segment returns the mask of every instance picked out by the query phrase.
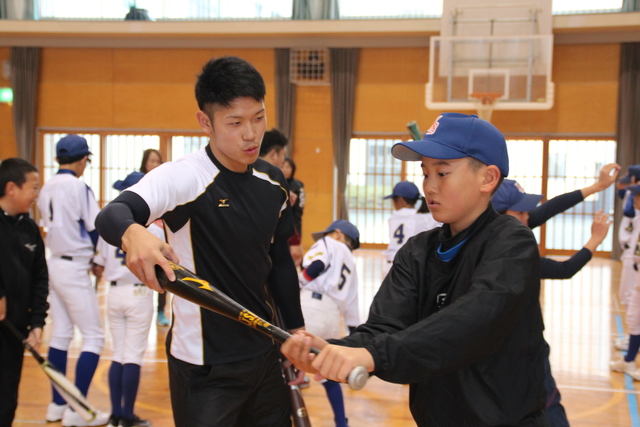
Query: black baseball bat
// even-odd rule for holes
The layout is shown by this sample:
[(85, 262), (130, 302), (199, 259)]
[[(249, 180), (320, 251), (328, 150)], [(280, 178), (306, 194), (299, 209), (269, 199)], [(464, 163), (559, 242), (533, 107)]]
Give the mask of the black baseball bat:
[[(306, 406), (300, 387), (297, 385), (291, 385), (287, 384), (291, 406), (291, 416), (294, 427), (311, 427), (311, 424)], [(279, 328), (284, 328), (284, 321), (272, 295), (269, 295), (269, 302), (272, 307), (274, 312), (273, 321)], [(296, 379), (297, 376), (293, 365), (289, 365), (288, 367), (282, 367), (282, 371), (286, 382), (288, 383)], [(284, 355), (281, 354), (281, 364), (284, 359)]]
[(61, 371), (48, 361), (43, 358), (32, 346), (28, 344), (25, 338), (9, 320), (6, 319), (1, 322), (23, 345), (32, 355), (36, 360), (43, 371), (50, 380), (52, 385), (72, 408), (87, 422), (93, 421), (97, 415), (97, 410), (89, 403), (81, 392)]
[[(176, 276), (176, 281), (170, 281), (160, 266), (155, 266), (156, 275), (159, 283), (162, 288), (186, 300), (224, 316), (244, 324), (260, 332), (281, 343), (285, 342), (292, 335), (268, 322), (244, 307), (211, 284), (180, 265), (169, 261), (170, 265)], [(359, 390), (365, 385), (369, 375), (364, 367), (360, 366), (353, 369), (348, 378), (348, 384), (354, 390)], [(319, 350), (311, 348), (311, 353), (320, 354)]]
[(417, 121), (412, 121), (406, 124), (406, 126), (410, 135), (413, 139), (414, 140), (422, 140), (422, 135), (416, 122)]

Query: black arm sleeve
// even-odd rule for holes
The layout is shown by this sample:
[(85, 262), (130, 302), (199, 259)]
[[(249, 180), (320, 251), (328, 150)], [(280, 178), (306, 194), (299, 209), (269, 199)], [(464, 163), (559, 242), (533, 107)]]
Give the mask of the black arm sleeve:
[(275, 301), (282, 315), (284, 323), (287, 329), (296, 329), (304, 326), (304, 320), (300, 304), (300, 293), (297, 274), (293, 260), (290, 253), (287, 241), (276, 241), (271, 245), (270, 254), (272, 261), (272, 268), (267, 280), (270, 289), (273, 295)]
[(138, 195), (130, 191), (125, 191), (101, 210), (96, 219), (96, 228), (103, 239), (108, 243), (117, 247), (121, 247), (121, 240), (122, 236), (129, 226), (135, 223), (145, 226), (149, 218), (150, 212), (149, 208), (145, 201)]
[(31, 282), (31, 296), (29, 304), (29, 325), (31, 329), (44, 327), (49, 305), (47, 301), (49, 292), (48, 277), (48, 272), (45, 255), (45, 248), (37, 226), (34, 231), (37, 238), (37, 242), (36, 253), (32, 267), (33, 276)]
[(554, 216), (567, 210), (584, 200), (583, 199), (582, 194), (580, 190), (577, 190), (557, 196), (550, 200), (542, 204), (533, 210), (529, 212), (529, 221), (528, 225), (532, 229), (541, 225)]
[(566, 261), (558, 261), (543, 257), (541, 257), (541, 262), (540, 266), (541, 272), (541, 279), (568, 279), (572, 277), (583, 268), (592, 257), (591, 251), (585, 248), (583, 248)]

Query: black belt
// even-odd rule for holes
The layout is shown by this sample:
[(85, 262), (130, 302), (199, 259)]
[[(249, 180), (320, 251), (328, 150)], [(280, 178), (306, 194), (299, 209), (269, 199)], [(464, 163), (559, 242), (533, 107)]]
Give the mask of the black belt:
[[(112, 286), (117, 286), (117, 281), (111, 281), (110, 284)], [(145, 286), (141, 283), (134, 283), (133, 286)]]
[(311, 297), (318, 300), (322, 300), (323, 295), (319, 293), (315, 292), (312, 292), (312, 293)]
[[(59, 257), (60, 259), (69, 261), (73, 261), (74, 258), (71, 256), (63, 255)], [(79, 257), (78, 259), (82, 260), (83, 259), (87, 259), (84, 257)], [(91, 259), (90, 262), (88, 263), (91, 263)]]

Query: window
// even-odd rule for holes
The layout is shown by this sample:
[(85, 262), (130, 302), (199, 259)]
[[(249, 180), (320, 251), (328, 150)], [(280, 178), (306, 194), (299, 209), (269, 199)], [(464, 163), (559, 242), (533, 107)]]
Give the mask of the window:
[(192, 152), (197, 151), (205, 146), (209, 142), (209, 138), (205, 136), (174, 136), (171, 140), (171, 159), (175, 160), (183, 156)]
[[(170, 135), (159, 133), (118, 134), (103, 132), (89, 133), (75, 132), (87, 139), (90, 150), (92, 152), (91, 161), (81, 178), (94, 192), (101, 207), (115, 198), (120, 193), (112, 187), (115, 181), (123, 179), (132, 172), (139, 170), (144, 150), (151, 148), (159, 150), (162, 154), (165, 161), (173, 160), (200, 149), (209, 142), (208, 137), (197, 135)], [(56, 144), (67, 132), (42, 132), (42, 167), (44, 183), (58, 171), (55, 149)]]
[[(600, 169), (606, 164), (615, 162), (616, 142), (611, 140), (546, 139), (508, 139), (507, 146), (510, 162), (510, 178), (515, 180), (530, 194), (545, 194), (546, 201), (561, 194), (587, 187), (597, 181)], [(422, 172), (419, 162), (402, 162), (393, 158), (390, 147), (400, 139), (373, 139), (355, 138), (351, 140), (350, 165), (348, 176), (347, 200), (350, 219), (361, 231), (361, 242), (366, 245), (388, 245), (389, 234), (387, 221), (393, 209), (390, 201), (382, 198), (392, 192), (393, 187), (399, 180), (410, 180), (422, 189)], [(551, 254), (566, 254), (581, 249), (589, 238), (593, 215), (600, 209), (611, 213), (614, 205), (615, 190), (611, 187), (604, 191), (593, 195), (573, 208), (552, 218), (544, 225), (533, 230), (544, 252)], [(598, 250), (611, 252), (613, 239), (610, 232)]]
[(402, 162), (393, 158), (390, 153), (392, 145), (398, 141), (397, 139), (369, 139), (359, 138), (351, 140), (350, 151), (350, 168), (347, 180), (347, 196), (350, 220), (358, 227), (361, 235), (360, 239), (361, 243), (388, 244), (389, 237), (387, 220), (392, 211), (391, 201), (383, 199), (386, 195), (391, 194), (393, 187), (401, 175)]
[[(133, 1), (95, 0), (91, 1), (81, 0), (39, 0), (38, 19), (102, 19), (123, 20), (129, 9), (129, 5), (136, 4), (137, 8), (146, 9), (151, 20), (174, 20), (247, 19), (291, 19), (293, 0), (141, 0)], [(339, 0), (339, 12), (341, 19), (368, 18), (437, 18), (442, 16), (442, 0), (404, 0), (392, 2), (378, 2), (367, 0)], [(614, 12), (622, 9), (623, 0), (553, 0), (552, 7), (553, 14), (595, 12)]]

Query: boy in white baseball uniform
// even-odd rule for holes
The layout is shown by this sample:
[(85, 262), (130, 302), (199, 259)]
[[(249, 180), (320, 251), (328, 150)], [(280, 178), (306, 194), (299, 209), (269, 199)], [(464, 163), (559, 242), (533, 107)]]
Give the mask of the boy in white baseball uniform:
[[(77, 135), (69, 134), (59, 140), (56, 146), (56, 159), (60, 165), (59, 171), (45, 183), (41, 190), (37, 205), (42, 217), (41, 224), (47, 232), (45, 243), (51, 253), (47, 261), (49, 273), (50, 311), (53, 324), (48, 356), (49, 361), (65, 373), (67, 364), (67, 352), (74, 335), (74, 326), (79, 328), (82, 338), (82, 350), (76, 366), (75, 383), (81, 392), (86, 396), (104, 345), (104, 337), (97, 297), (89, 273), (98, 237), (94, 222), (99, 209), (92, 190), (80, 179), (85, 170), (91, 154), (86, 139)], [(62, 426), (90, 426), (107, 424), (109, 414), (101, 413), (91, 422), (87, 423), (67, 405), (63, 398), (53, 389), (53, 400), (48, 406), (46, 417), (47, 422), (62, 421)]]
[[(634, 196), (632, 192), (626, 189), (631, 185), (635, 185), (637, 179), (640, 178), (640, 165), (632, 165), (628, 167), (627, 174), (617, 182), (618, 196), (622, 199), (623, 215), (619, 225), (618, 233), (618, 242), (621, 249), (620, 260), (622, 264), (618, 297), (621, 305), (627, 309), (636, 281), (637, 270), (635, 266), (634, 255), (635, 244), (628, 243), (637, 221), (638, 216), (634, 207), (633, 200)], [(628, 336), (614, 340), (614, 346), (618, 349), (624, 351), (628, 349), (629, 340)]]
[[(154, 306), (153, 301), (153, 291), (142, 284), (126, 266), (125, 254), (121, 249), (109, 244), (100, 237), (97, 247), (94, 272), (105, 280), (109, 289), (107, 299), (107, 315), (113, 341), (113, 350), (112, 361), (109, 372), (109, 385), (112, 410), (108, 427), (130, 427), (135, 426), (150, 427), (151, 423), (134, 415), (134, 407), (140, 380), (141, 366), (153, 317)], [(141, 172), (133, 172), (124, 179), (114, 183), (114, 188), (121, 191), (135, 184), (145, 175)], [(165, 240), (164, 230), (157, 225), (152, 224), (147, 228), (160, 239)]]
[[(394, 211), (388, 221), (389, 229), (389, 244), (387, 249), (382, 252), (387, 262), (385, 266), (385, 272), (388, 271), (397, 251), (404, 245), (409, 238), (421, 232), (430, 230), (437, 227), (441, 226), (441, 223), (437, 222), (429, 211), (427, 205), (418, 188), (413, 182), (407, 181), (401, 181), (395, 185), (392, 193), (383, 199), (392, 199)], [(420, 209), (416, 209), (415, 205), (421, 199), (421, 204)]]
[[(301, 306), (305, 318), (306, 330), (325, 339), (343, 337), (344, 333), (340, 330), (341, 315), (350, 332), (360, 324), (358, 306), (357, 277), (355, 259), (351, 251), (359, 247), (359, 230), (347, 220), (336, 220), (323, 232), (312, 233), (316, 242), (304, 256), (302, 264), (303, 269), (299, 276), (301, 291)], [(347, 427), (344, 405), (344, 401), (340, 383), (328, 380), (322, 383), (325, 389), (333, 410), (336, 427)]]
[[(610, 365), (612, 370), (620, 372), (625, 372), (635, 380), (640, 381), (640, 369), (637, 368), (635, 361), (640, 345), (640, 289), (637, 287), (640, 279), (640, 273), (635, 269), (633, 276), (635, 282), (626, 309), (626, 320), (629, 338), (627, 354), (621, 359), (611, 361)], [(634, 215), (632, 222), (633, 226), (629, 233), (621, 243), (625, 243), (631, 248), (632, 260), (636, 265), (640, 264), (640, 219), (638, 215)], [(640, 185), (633, 185), (626, 188), (631, 192), (631, 197), (633, 200), (633, 206), (636, 211), (640, 209)]]

